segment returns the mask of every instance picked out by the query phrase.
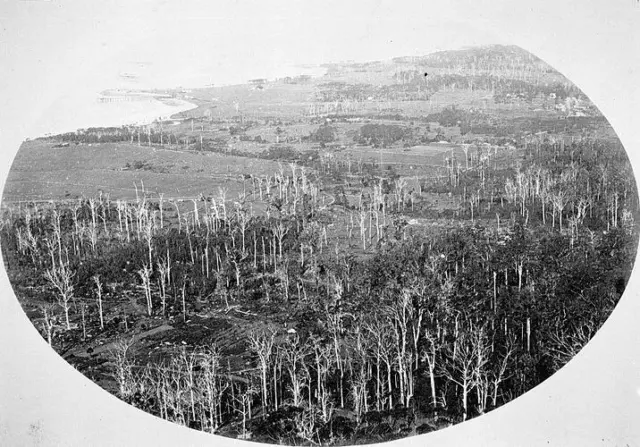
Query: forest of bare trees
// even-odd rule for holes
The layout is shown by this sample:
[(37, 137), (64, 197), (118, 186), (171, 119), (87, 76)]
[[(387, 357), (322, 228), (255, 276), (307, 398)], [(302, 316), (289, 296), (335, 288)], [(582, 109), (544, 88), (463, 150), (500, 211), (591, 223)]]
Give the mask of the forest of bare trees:
[[(389, 177), (380, 169), (350, 201), (326, 192), (322, 182), (377, 168), (323, 156), (304, 165), (289, 163), (270, 176), (243, 176), (243, 193), (232, 198), (224, 188), (186, 203), (150, 196), (142, 185), (136, 201), (112, 200), (107, 194), (71, 202), (5, 207), (1, 231), (3, 258), (18, 297), (33, 307), (32, 319), (49, 344), (90, 376), (86, 360), (102, 360), (102, 385), (129, 403), (165, 419), (200, 430), (266, 442), (319, 444), (384, 440), (430, 431), (480, 415), (517, 397), (547, 378), (574, 356), (604, 322), (624, 290), (636, 250), (638, 197), (623, 148), (587, 140), (564, 146), (563, 142), (533, 141), (520, 148), (522, 156), (515, 157), (479, 145), (465, 147), (463, 159), (450, 157), (440, 176), (416, 182), (401, 176)], [(449, 227), (425, 231), (406, 220), (432, 214), (427, 194), (434, 191), (454, 197), (458, 206), (449, 212)], [(179, 330), (182, 337), (160, 349), (144, 343), (151, 331)]]

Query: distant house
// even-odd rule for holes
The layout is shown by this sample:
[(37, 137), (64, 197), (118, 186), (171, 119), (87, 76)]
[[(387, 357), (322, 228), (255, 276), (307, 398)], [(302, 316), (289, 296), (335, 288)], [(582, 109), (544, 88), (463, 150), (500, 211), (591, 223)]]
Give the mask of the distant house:
[(261, 85), (266, 83), (267, 81), (266, 79), (260, 78), (256, 78), (258, 79), (254, 79), (247, 81), (252, 85)]

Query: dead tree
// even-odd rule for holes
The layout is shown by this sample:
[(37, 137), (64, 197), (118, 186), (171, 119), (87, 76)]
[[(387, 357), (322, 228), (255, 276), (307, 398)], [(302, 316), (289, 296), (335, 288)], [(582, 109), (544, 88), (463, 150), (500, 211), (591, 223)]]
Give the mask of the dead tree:
[(499, 362), (495, 368), (490, 378), (491, 385), (492, 389), (491, 393), (492, 401), (492, 406), (496, 408), (499, 392), (499, 387), (502, 382), (510, 377), (506, 372), (512, 361), (512, 358), (515, 352), (515, 343), (513, 338), (509, 337), (506, 342), (503, 353), (499, 358)]
[(56, 318), (53, 312), (53, 305), (49, 304), (41, 305), (41, 309), (43, 313), (43, 324), (45, 332), (47, 336), (47, 341), (50, 346), (52, 346), (52, 341), (55, 334)]
[(251, 406), (253, 398), (257, 391), (253, 385), (249, 385), (244, 391), (237, 396), (233, 396), (236, 403), (241, 404), (237, 411), (241, 415), (242, 419), (242, 432), (239, 438), (242, 439), (249, 439), (250, 435), (247, 431), (246, 426), (247, 420), (251, 419)]
[(92, 278), (96, 286), (97, 298), (99, 315), (100, 323), (100, 329), (103, 330), (104, 328), (103, 307), (102, 302), (102, 296), (103, 286), (100, 280), (99, 275), (94, 275)]
[(433, 328), (427, 327), (424, 331), (424, 338), (426, 341), (426, 345), (422, 353), (421, 358), (426, 361), (429, 375), (431, 394), (432, 407), (437, 409), (437, 395), (435, 377), (436, 379), (436, 369), (438, 353), (440, 348), (439, 343), (439, 335)]
[(115, 371), (114, 372), (114, 377), (118, 385), (120, 398), (125, 399), (134, 394), (135, 390), (135, 383), (133, 375), (133, 366), (128, 357), (129, 350), (133, 344), (134, 340), (133, 338), (129, 339), (120, 339), (113, 343), (113, 347), (110, 352), (113, 358)]
[(261, 331), (263, 332), (251, 332), (249, 335), (249, 339), (251, 350), (258, 356), (262, 382), (262, 405), (264, 409), (268, 408), (268, 394), (267, 377), (274, 346), (275, 332)]
[(290, 382), (290, 390), (292, 394), (293, 401), (293, 405), (297, 407), (301, 405), (303, 400), (303, 390), (308, 387), (309, 382), (308, 371), (303, 366), (305, 359), (309, 352), (308, 346), (300, 340), (299, 336), (297, 334), (290, 336), (287, 343), (283, 344), (281, 350), (283, 356), (284, 364), (289, 376)]
[(63, 263), (53, 267), (45, 272), (45, 277), (49, 282), (58, 292), (58, 302), (64, 310), (67, 331), (71, 329), (69, 315), (70, 303), (74, 296), (73, 294), (74, 290), (73, 279), (75, 276), (75, 272), (72, 272), (68, 264)]
[(197, 389), (201, 390), (204, 402), (205, 413), (208, 417), (206, 421), (206, 425), (203, 424), (203, 428), (207, 427), (211, 433), (215, 433), (222, 422), (222, 398), (225, 391), (228, 386), (223, 380), (220, 368), (221, 356), (218, 348), (213, 346), (206, 352), (200, 352), (198, 365), (200, 366), (201, 374), (197, 375), (196, 384)]
[(153, 306), (151, 292), (151, 281), (150, 283), (151, 269), (147, 265), (143, 265), (143, 268), (137, 272), (140, 277), (142, 281), (142, 287), (145, 293), (148, 315), (150, 316), (153, 310)]
[(441, 368), (441, 372), (446, 379), (458, 385), (461, 389), (462, 396), (461, 398), (463, 410), (463, 420), (467, 419), (469, 411), (468, 404), (468, 397), (474, 386), (474, 371), (477, 366), (476, 351), (476, 346), (474, 343), (474, 333), (477, 329), (470, 323), (468, 328), (459, 328), (453, 342), (446, 347), (446, 351), (448, 355), (448, 361), (442, 364)]
[(283, 254), (283, 244), (284, 238), (289, 230), (283, 223), (281, 220), (273, 229), (274, 236), (278, 239), (279, 256), (279, 260), (282, 260)]
[(166, 314), (166, 288), (168, 284), (168, 278), (170, 270), (169, 261), (168, 257), (164, 262), (157, 262), (157, 268), (159, 275), (160, 290), (162, 309), (162, 313), (164, 317)]

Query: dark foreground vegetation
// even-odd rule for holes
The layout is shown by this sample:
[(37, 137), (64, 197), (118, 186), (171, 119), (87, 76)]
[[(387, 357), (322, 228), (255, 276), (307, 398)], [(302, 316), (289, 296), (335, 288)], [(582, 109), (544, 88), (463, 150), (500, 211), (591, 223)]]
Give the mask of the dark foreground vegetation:
[[(375, 443), (428, 432), (475, 417), (514, 399), (548, 378), (579, 352), (608, 317), (625, 289), (636, 253), (638, 198), (630, 165), (620, 142), (585, 134), (572, 140), (532, 132), (489, 144), (464, 131), (467, 143), (439, 152), (438, 165), (419, 172), (409, 163), (385, 164), (380, 148), (413, 146), (409, 124), (380, 122), (358, 125), (349, 140), (371, 150), (371, 159), (354, 159), (332, 148), (278, 143), (256, 156), (291, 160), (271, 175), (243, 174), (239, 194), (231, 196), (225, 188), (188, 200), (173, 200), (136, 186), (136, 200), (112, 199), (107, 193), (65, 202), (13, 204), (4, 207), (0, 232), (4, 264), (22, 306), (49, 344), (81, 372), (132, 405), (163, 418), (199, 430), (255, 441), (296, 445)], [(344, 142), (342, 125), (325, 123), (308, 134), (312, 144)], [(79, 133), (58, 139), (94, 145), (101, 139), (89, 131), (90, 142)], [(115, 137), (134, 144), (141, 133), (125, 129)], [(149, 131), (147, 144), (163, 146), (163, 134)], [(145, 171), (154, 167), (142, 161), (126, 168)], [(440, 114), (443, 122), (458, 113), (454, 107)]]

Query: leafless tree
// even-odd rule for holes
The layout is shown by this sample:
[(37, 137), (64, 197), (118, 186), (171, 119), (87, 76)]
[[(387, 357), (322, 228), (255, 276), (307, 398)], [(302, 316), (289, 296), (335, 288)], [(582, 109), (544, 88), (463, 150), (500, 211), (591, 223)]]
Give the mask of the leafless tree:
[(554, 366), (557, 370), (578, 354), (581, 349), (585, 346), (594, 335), (598, 328), (597, 322), (590, 320), (584, 324), (576, 327), (564, 328), (558, 328), (550, 337), (551, 342), (548, 350), (553, 360)]
[(469, 411), (468, 404), (468, 397), (474, 386), (474, 371), (477, 367), (477, 345), (475, 337), (479, 337), (480, 332), (475, 331), (482, 331), (469, 322), (468, 328), (459, 328), (454, 341), (446, 346), (446, 351), (448, 355), (448, 361), (442, 364), (440, 371), (446, 379), (458, 385), (461, 389), (462, 394), (463, 420), (467, 419)]
[(148, 315), (151, 315), (153, 310), (152, 296), (151, 293), (151, 283), (150, 279), (151, 273), (151, 269), (147, 265), (143, 265), (143, 268), (137, 272), (140, 277), (142, 281), (142, 287), (145, 293)]
[(254, 395), (258, 393), (258, 391), (251, 383), (239, 395), (235, 397), (235, 401), (241, 406), (237, 410), (240, 414), (242, 418), (242, 432), (239, 438), (242, 439), (249, 439), (251, 434), (247, 431), (246, 426), (247, 420), (251, 418), (251, 405)]
[(565, 192), (561, 190), (559, 190), (554, 193), (552, 193), (550, 197), (553, 207), (553, 225), (555, 225), (555, 215), (557, 214), (559, 217), (559, 227), (562, 231), (562, 223), (563, 211), (565, 207), (567, 202), (567, 198)]
[(505, 380), (509, 378), (507, 371), (513, 359), (513, 355), (515, 354), (515, 342), (514, 338), (510, 336), (506, 340), (503, 353), (498, 359), (498, 363), (494, 367), (493, 372), (490, 378), (492, 390), (491, 392), (492, 402), (492, 406), (496, 408), (499, 394), (499, 385)]
[(135, 391), (135, 383), (133, 375), (133, 365), (128, 357), (130, 349), (134, 342), (133, 338), (130, 339), (120, 339), (113, 343), (113, 346), (110, 352), (113, 358), (115, 370), (114, 375), (119, 388), (119, 396), (125, 399), (132, 395)]
[(279, 260), (282, 260), (283, 254), (283, 242), (285, 237), (289, 230), (284, 223), (280, 221), (273, 229), (274, 234), (278, 241), (279, 251)]
[(160, 290), (162, 308), (162, 312), (163, 316), (166, 315), (166, 289), (169, 282), (168, 278), (170, 271), (170, 261), (167, 255), (166, 259), (157, 263), (157, 269), (159, 274)]
[(68, 264), (62, 262), (60, 265), (52, 267), (45, 272), (45, 277), (49, 282), (58, 292), (58, 303), (62, 306), (65, 313), (65, 319), (67, 331), (71, 329), (69, 317), (70, 303), (74, 296), (73, 294), (74, 290), (73, 280), (75, 276), (75, 272), (72, 271)]
[(43, 324), (45, 332), (47, 336), (47, 341), (50, 346), (52, 346), (52, 341), (55, 334), (56, 321), (56, 317), (53, 311), (53, 305), (49, 304), (43, 304), (41, 308), (43, 315)]
[(275, 336), (275, 332), (260, 331), (260, 332), (252, 331), (249, 335), (249, 340), (251, 349), (258, 356), (262, 382), (262, 404), (264, 409), (268, 408), (268, 394), (267, 377), (270, 366), (270, 361), (273, 354)]
[(153, 219), (149, 215), (147, 211), (146, 215), (145, 224), (143, 230), (144, 238), (147, 244), (148, 254), (148, 260), (149, 262), (148, 267), (151, 273), (153, 269), (152, 252), (153, 229), (154, 225)]
[(438, 355), (440, 349), (439, 336), (436, 330), (431, 327), (426, 327), (424, 331), (424, 338), (427, 344), (421, 354), (422, 360), (426, 360), (430, 382), (432, 407), (437, 409), (437, 397), (436, 384), (435, 380), (436, 376)]
[(411, 348), (409, 339), (410, 335), (412, 319), (412, 309), (411, 296), (409, 290), (403, 290), (401, 295), (393, 306), (389, 315), (389, 325), (394, 338), (396, 359), (395, 363), (398, 369), (399, 395), (401, 405), (408, 405), (409, 401), (413, 395), (413, 360), (415, 354)]
[(211, 433), (215, 433), (222, 421), (222, 396), (227, 387), (227, 383), (223, 381), (222, 375), (220, 369), (221, 356), (219, 349), (215, 346), (213, 346), (207, 351), (200, 352), (198, 356), (201, 373), (196, 380), (196, 385), (197, 389), (202, 390), (205, 408), (208, 415), (208, 428)]
[[(373, 351), (376, 361), (376, 408), (379, 412), (385, 404), (385, 399), (383, 396), (385, 393), (385, 384), (387, 388), (386, 392), (389, 402), (389, 409), (393, 409), (392, 386), (392, 372), (394, 341), (390, 331), (388, 329), (387, 321), (376, 315), (364, 323), (364, 327), (375, 341)], [(382, 374), (383, 364), (386, 371), (386, 379)]]
[(102, 298), (103, 286), (100, 280), (99, 275), (94, 275), (92, 278), (96, 286), (97, 299), (100, 323), (100, 329), (103, 330), (104, 328), (104, 322), (103, 311)]
[(290, 382), (290, 390), (292, 394), (293, 402), (293, 406), (300, 406), (303, 401), (303, 390), (309, 387), (309, 376), (308, 371), (304, 366), (306, 356), (309, 354), (309, 347), (305, 343), (301, 341), (299, 336), (296, 334), (289, 337), (286, 343), (281, 346), (281, 351), (283, 356), (284, 364), (289, 376)]

